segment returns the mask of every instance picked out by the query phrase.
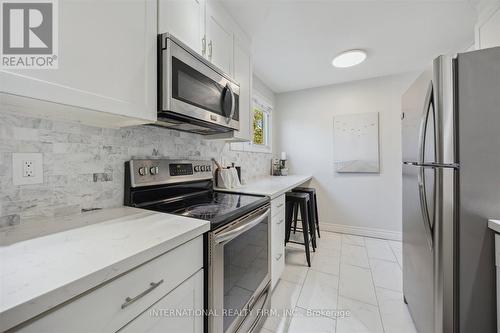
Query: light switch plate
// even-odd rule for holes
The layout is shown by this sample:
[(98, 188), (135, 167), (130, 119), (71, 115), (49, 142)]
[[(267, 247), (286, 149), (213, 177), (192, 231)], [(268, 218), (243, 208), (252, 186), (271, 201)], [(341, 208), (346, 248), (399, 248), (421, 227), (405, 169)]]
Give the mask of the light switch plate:
[(43, 183), (43, 155), (40, 153), (13, 153), (12, 159), (13, 161), (13, 184), (15, 185), (38, 184)]

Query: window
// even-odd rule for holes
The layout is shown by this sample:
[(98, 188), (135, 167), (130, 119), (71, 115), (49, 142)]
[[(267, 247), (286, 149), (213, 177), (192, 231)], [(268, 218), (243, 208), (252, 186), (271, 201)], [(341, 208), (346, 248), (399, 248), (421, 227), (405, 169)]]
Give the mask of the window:
[(258, 145), (269, 146), (269, 117), (270, 119), (269, 111), (265, 110), (261, 107), (258, 104), (254, 103), (253, 114), (252, 139), (252, 143)]
[(271, 103), (254, 90), (253, 93), (252, 106), (250, 118), (251, 142), (231, 143), (231, 150), (240, 151), (271, 153), (271, 148), (272, 144), (271, 140), (272, 136), (272, 112), (273, 108)]

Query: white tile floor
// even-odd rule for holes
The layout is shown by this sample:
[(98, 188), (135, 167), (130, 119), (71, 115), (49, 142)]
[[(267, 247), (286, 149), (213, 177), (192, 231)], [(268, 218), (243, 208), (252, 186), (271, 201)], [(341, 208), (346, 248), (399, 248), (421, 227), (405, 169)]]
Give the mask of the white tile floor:
[(368, 332), (405, 333), (416, 332), (411, 318), (403, 301), (402, 288), (402, 246), (400, 242), (326, 232), (322, 232), (322, 237), (318, 241), (318, 249), (312, 256), (312, 268), (307, 267), (303, 246), (292, 244), (287, 245), (285, 272), (273, 292), (271, 303), (276, 315), (270, 316), (265, 323), (261, 333), (320, 333), (355, 333)]

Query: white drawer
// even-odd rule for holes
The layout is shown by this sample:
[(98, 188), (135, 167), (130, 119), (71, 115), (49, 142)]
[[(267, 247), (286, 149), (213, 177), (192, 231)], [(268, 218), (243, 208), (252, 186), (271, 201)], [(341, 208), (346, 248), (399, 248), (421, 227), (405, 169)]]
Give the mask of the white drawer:
[[(199, 315), (203, 309), (203, 270), (201, 270), (180, 285), (119, 331), (119, 333), (136, 333), (140, 332), (157, 333), (175, 332), (190, 333), (203, 333), (203, 316)], [(172, 310), (178, 310), (182, 312), (180, 314), (168, 314)], [(194, 310), (192, 313), (186, 310)]]
[(272, 287), (274, 287), (283, 273), (285, 266), (285, 249), (284, 245), (285, 231), (285, 211), (280, 209), (280, 212), (272, 217), (272, 236), (271, 269), (271, 273)]
[(276, 215), (272, 217), (272, 222), (273, 226), (272, 231), (272, 235), (273, 251), (276, 251), (281, 252), (284, 247), (285, 227), (285, 212), (283, 211), (281, 212), (280, 212)]
[(284, 212), (285, 208), (285, 195), (283, 195), (281, 196), (276, 198), (271, 201), (271, 212), (272, 216), (276, 215), (282, 211)]
[(274, 290), (274, 288), (282, 275), (285, 268), (285, 249), (283, 246), (280, 250), (276, 249), (273, 251), (271, 263), (271, 277), (272, 287)]
[[(21, 328), (19, 332), (26, 333), (30, 332), (73, 333), (81, 333), (115, 332), (203, 267), (203, 240), (200, 236), (164, 254), (77, 298), (66, 305), (60, 307), (37, 320)], [(128, 297), (137, 300), (127, 302)]]

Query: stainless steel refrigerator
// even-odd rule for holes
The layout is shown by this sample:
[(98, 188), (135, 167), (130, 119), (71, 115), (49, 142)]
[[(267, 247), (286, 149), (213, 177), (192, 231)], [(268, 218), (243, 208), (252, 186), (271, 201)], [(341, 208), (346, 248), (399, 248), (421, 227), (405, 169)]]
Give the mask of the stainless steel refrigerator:
[(442, 56), (435, 59), (431, 68), (420, 76), (403, 96), (402, 130), (403, 161), (403, 289), (405, 300), (418, 331), (422, 333), (441, 332), (496, 332), (496, 298), (494, 234), (487, 226), (488, 218), (500, 218), (500, 47), (459, 54), (455, 57)]

